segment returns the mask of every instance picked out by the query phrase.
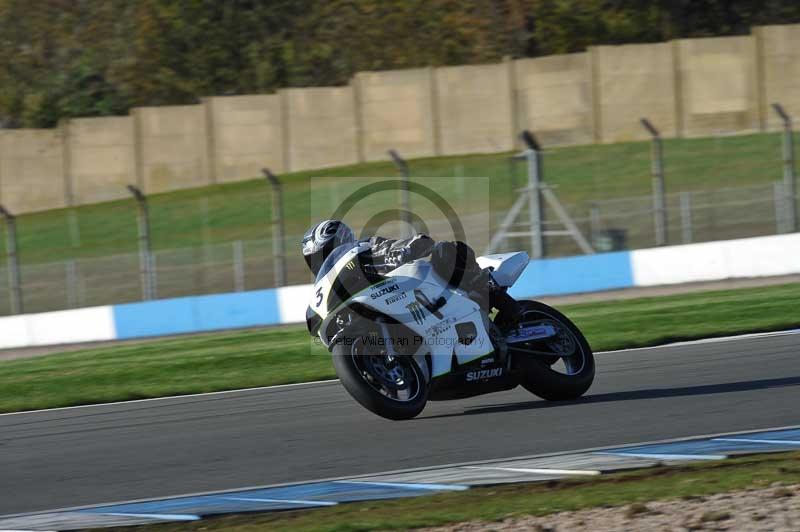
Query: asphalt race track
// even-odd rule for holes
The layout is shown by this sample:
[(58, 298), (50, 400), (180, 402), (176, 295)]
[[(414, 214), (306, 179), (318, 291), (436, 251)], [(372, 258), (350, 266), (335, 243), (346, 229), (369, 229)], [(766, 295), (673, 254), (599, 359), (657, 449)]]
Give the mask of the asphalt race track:
[(368, 473), (698, 435), (800, 424), (800, 333), (741, 338), (599, 354), (596, 383), (583, 400), (570, 403), (547, 403), (519, 390), (452, 402), (430, 403), (419, 419), (393, 423), (376, 417), (358, 406), (336, 382), (304, 385), (0, 416), (0, 515), (89, 504)]

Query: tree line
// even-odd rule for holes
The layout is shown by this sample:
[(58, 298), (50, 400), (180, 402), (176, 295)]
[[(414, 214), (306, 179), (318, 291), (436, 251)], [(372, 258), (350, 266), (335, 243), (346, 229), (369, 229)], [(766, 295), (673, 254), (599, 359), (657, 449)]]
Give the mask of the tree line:
[(64, 117), (125, 114), (133, 106), (196, 103), (201, 96), (264, 93), (283, 87), (342, 85), (357, 71), (494, 62), (506, 57), (527, 57), (579, 51), (590, 45), (656, 42), (677, 38), (746, 34), (753, 25), (800, 23), (800, 2), (791, 0), (0, 0), (0, 127), (51, 127)]

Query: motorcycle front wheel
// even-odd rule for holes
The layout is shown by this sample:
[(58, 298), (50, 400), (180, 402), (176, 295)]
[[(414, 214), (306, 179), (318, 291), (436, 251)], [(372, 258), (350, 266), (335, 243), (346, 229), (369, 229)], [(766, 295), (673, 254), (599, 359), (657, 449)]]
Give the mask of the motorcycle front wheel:
[(537, 301), (519, 301), (522, 311), (519, 322), (521, 328), (540, 325), (549, 325), (556, 331), (554, 336), (521, 344), (509, 344), (508, 351), (517, 364), (521, 364), (525, 368), (524, 377), (521, 383), (528, 391), (546, 400), (555, 401), (574, 400), (583, 395), (592, 385), (595, 374), (595, 361), (591, 348), (581, 331), (565, 316), (555, 309)]
[(334, 369), (342, 384), (351, 396), (364, 407), (382, 417), (393, 420), (402, 420), (414, 418), (422, 411), (427, 403), (429, 388), (422, 371), (411, 356), (392, 356), (388, 354), (386, 348), (373, 341), (376, 337), (362, 336), (334, 345), (332, 351)]

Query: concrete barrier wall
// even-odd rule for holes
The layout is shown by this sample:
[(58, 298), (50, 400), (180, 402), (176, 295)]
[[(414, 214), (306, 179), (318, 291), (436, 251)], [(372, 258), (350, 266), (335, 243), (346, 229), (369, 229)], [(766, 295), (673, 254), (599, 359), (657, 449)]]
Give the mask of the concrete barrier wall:
[(762, 113), (769, 128), (774, 129), (781, 127), (781, 123), (769, 106), (775, 102), (780, 102), (789, 113), (795, 117), (795, 124), (800, 120), (800, 25), (788, 25), (784, 26), (767, 26), (754, 29), (760, 54), (761, 73), (759, 77), (762, 83), (763, 90), (762, 99)]
[(441, 153), (445, 155), (487, 152), (497, 152), (511, 150), (514, 144), (515, 130), (513, 123), (511, 64), (507, 62), (502, 64), (444, 67), (436, 69), (436, 86), (437, 100), (436, 105), (439, 122), (441, 145)]
[(66, 120), (58, 130), (4, 131), (0, 143), (0, 200), (20, 213), (127, 197), (120, 185), (135, 181), (150, 193), (256, 178), (264, 166), (281, 173), (386, 159), (390, 147), (409, 157), (505, 151), (519, 146), (517, 136), (521, 129), (532, 129), (545, 146), (648, 139), (638, 120), (647, 116), (666, 137), (693, 136), (777, 128), (780, 124), (769, 104), (779, 101), (800, 122), (800, 25), (754, 27), (752, 36), (677, 40), (667, 43), (593, 47), (586, 53), (507, 61), (496, 64), (357, 73), (350, 86), (290, 89), (278, 94), (205, 98), (202, 105), (134, 109), (129, 117)]
[(46, 130), (23, 130), (0, 131), (0, 202), (14, 214), (63, 207), (67, 205), (67, 193), (64, 176), (64, 159), (62, 133), (60, 129)]
[(134, 123), (132, 117), (107, 117), (96, 118), (73, 119), (65, 123), (65, 150), (67, 150), (67, 167), (65, 171), (71, 192), (71, 204), (77, 205), (107, 201), (130, 197), (125, 185), (137, 183), (135, 156)]
[(137, 164), (139, 181), (146, 193), (156, 193), (206, 185), (212, 182), (209, 174), (207, 122), (206, 107), (202, 105), (136, 108), (131, 112), (136, 122)]
[(353, 80), (360, 111), (360, 135), (364, 160), (368, 161), (385, 160), (389, 149), (396, 149), (406, 157), (422, 157), (436, 155), (438, 141), (435, 109), (433, 100), (434, 92), (434, 69), (427, 68), (380, 72), (366, 72), (358, 73)]
[(280, 315), (277, 308), (276, 289), (188, 297), (113, 306), (113, 313), (116, 338), (122, 339), (190, 333), (200, 331), (261, 326), (280, 323)]
[(686, 136), (702, 136), (725, 132), (755, 130), (760, 126), (759, 115), (758, 76), (756, 58), (756, 42), (752, 36), (680, 40), (676, 42), (679, 68), (678, 73), (681, 87), (682, 133)]
[(518, 120), (516, 129), (528, 129), (535, 132), (539, 141), (545, 146), (554, 145), (586, 144), (594, 141), (591, 73), (588, 53), (581, 53), (513, 61), (517, 114)]
[(12, 316), (0, 318), (0, 349), (48, 345), (55, 345), (117, 339), (112, 306), (104, 306), (25, 315)]
[[(151, 337), (229, 329), (304, 322), (306, 309), (311, 293), (311, 285), (298, 285), (273, 289), (170, 299), (0, 318), (0, 348), (5, 348)], [(523, 298), (593, 292), (604, 290), (743, 278), (800, 274), (800, 254), (786, 253), (786, 249), (800, 249), (800, 233), (783, 235), (665, 247), (631, 251), (532, 261), (510, 291), (513, 296)]]
[(650, 138), (639, 122), (641, 117), (645, 117), (655, 124), (664, 136), (676, 136), (678, 129), (677, 113), (676, 82), (672, 43), (620, 46), (600, 46), (591, 48), (595, 108), (596, 140), (605, 143)]
[(286, 124), (288, 143), (288, 169), (292, 171), (352, 164), (359, 161), (358, 146), (356, 135), (356, 122), (354, 92), (351, 86), (345, 87), (334, 87), (291, 89), (280, 92), (284, 100), (284, 110), (287, 114)]
[(234, 96), (209, 98), (205, 100), (211, 124), (209, 131), (212, 148), (211, 157), (213, 168), (212, 174), (217, 182), (225, 182), (246, 180), (259, 176), (262, 168), (267, 167), (276, 173), (283, 172), (286, 167), (284, 160), (285, 146), (281, 100), (279, 95), (256, 95), (254, 96)]
[(712, 242), (669, 247), (638, 250), (631, 253), (631, 264), (634, 286), (653, 286), (742, 278), (789, 275), (800, 273), (800, 253), (791, 253), (786, 250), (800, 250), (800, 233)]

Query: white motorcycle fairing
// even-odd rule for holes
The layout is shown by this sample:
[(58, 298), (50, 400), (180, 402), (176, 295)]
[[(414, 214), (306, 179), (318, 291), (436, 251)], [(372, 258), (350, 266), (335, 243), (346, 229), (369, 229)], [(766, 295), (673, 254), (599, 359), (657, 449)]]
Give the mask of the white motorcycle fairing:
[(529, 255), (525, 252), (513, 252), (509, 253), (495, 254), (477, 257), (476, 260), (481, 268), (492, 268), (492, 276), (497, 284), (501, 287), (509, 287), (513, 285), (526, 268), (529, 262)]
[[(435, 272), (428, 260), (420, 260), (400, 266), (386, 275), (384, 279), (357, 292), (346, 300), (339, 302), (331, 296), (334, 283), (342, 272), (358, 270), (358, 254), (368, 250), (370, 246), (361, 244), (336, 257), (331, 257), (336, 262), (316, 281), (309, 309), (317, 316), (309, 316), (309, 330), (313, 325), (324, 344), (330, 348), (332, 339), (328, 337), (327, 332), (332, 321), (340, 311), (358, 304), (401, 323), (417, 335), (414, 358), (422, 362), (430, 354), (432, 377), (438, 377), (451, 371), (453, 356), (460, 366), (490, 354), (495, 350), (487, 331), (486, 317), (478, 305), (461, 290), (449, 288)], [(334, 301), (335, 308), (329, 308), (328, 301)]]
[[(431, 373), (434, 378), (450, 372), (453, 355), (460, 366), (492, 353), (494, 348), (487, 332), (483, 314), (478, 304), (469, 298), (463, 291), (449, 288), (437, 275), (428, 261), (420, 260), (401, 266), (387, 274), (388, 280), (355, 297), (351, 300), (369, 307), (402, 323), (420, 337), (416, 356), (431, 356)], [(459, 336), (456, 326), (467, 329), (471, 323), (470, 340), (466, 341)]]

